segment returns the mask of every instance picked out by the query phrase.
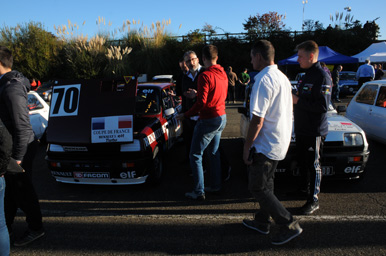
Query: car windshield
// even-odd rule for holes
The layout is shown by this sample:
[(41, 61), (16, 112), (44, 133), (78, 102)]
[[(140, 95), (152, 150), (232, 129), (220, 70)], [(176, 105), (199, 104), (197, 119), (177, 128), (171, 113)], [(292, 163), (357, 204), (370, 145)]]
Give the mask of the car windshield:
[(29, 111), (34, 110), (43, 109), (44, 107), (36, 97), (36, 96), (32, 94), (28, 94), (28, 107)]
[(138, 88), (136, 100), (136, 114), (145, 114), (143, 115), (155, 114), (159, 113), (160, 109), (159, 108), (160, 104), (159, 99), (159, 95), (158, 90), (157, 90), (153, 88)]
[(350, 73), (340, 73), (340, 79), (343, 80), (355, 80), (356, 78), (356, 73), (354, 72)]

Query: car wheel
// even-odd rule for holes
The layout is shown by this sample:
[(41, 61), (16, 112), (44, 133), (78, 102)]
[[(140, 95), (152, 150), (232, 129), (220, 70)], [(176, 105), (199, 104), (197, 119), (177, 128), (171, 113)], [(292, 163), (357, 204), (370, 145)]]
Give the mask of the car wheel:
[(152, 162), (152, 164), (148, 179), (148, 182), (151, 184), (157, 184), (160, 182), (163, 172), (164, 166), (164, 162), (160, 153), (157, 153)]

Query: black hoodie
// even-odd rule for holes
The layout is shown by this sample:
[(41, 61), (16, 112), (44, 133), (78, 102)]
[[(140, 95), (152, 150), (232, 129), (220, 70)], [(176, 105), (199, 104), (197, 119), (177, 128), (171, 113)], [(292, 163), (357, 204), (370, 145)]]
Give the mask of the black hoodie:
[(34, 139), (34, 135), (32, 127), (30, 123), (28, 107), (28, 93), (30, 89), (30, 84), (28, 79), (23, 76), (19, 71), (10, 71), (2, 76), (0, 80), (0, 118), (11, 135), (13, 140), (12, 157), (16, 160), (22, 160), (26, 152), (29, 143), (31, 143)]

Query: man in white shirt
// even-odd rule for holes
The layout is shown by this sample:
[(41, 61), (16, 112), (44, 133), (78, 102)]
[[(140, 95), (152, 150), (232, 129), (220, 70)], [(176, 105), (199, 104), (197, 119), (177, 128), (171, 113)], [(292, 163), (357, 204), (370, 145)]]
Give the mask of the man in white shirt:
[(249, 177), (248, 188), (261, 207), (252, 220), (244, 219), (243, 224), (247, 227), (257, 231), (263, 234), (269, 234), (271, 224), (270, 219), (271, 217), (280, 228), (276, 235), (272, 237), (272, 244), (279, 245), (286, 243), (301, 234), (302, 229), (292, 215), (287, 211), (274, 194), (274, 173), (279, 161), (285, 158), (290, 142), (292, 130), (292, 113), (293, 105), (292, 100), (291, 85), (288, 79), (278, 68), (274, 63), (274, 56), (275, 52), (274, 48), (270, 42), (265, 40), (261, 40), (254, 45), (251, 51), (251, 62), (255, 70), (260, 70), (259, 74), (255, 77), (255, 82), (251, 92), (250, 107), (251, 119), (243, 151), (243, 159), (248, 168)]
[(358, 84), (359, 88), (361, 87), (363, 83), (374, 80), (375, 74), (374, 66), (370, 65), (370, 60), (366, 59), (368, 60), (365, 60), (365, 64), (361, 65), (358, 69), (356, 75), (357, 81), (358, 79)]

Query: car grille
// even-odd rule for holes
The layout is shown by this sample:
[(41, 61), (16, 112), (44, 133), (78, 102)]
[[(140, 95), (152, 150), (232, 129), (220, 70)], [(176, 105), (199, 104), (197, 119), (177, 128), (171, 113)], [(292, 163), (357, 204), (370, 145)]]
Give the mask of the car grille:
[(364, 145), (358, 146), (344, 146), (342, 141), (338, 142), (339, 141), (335, 141), (333, 142), (325, 142), (323, 148), (323, 152), (326, 153), (330, 153), (349, 152), (363, 152), (364, 148)]

